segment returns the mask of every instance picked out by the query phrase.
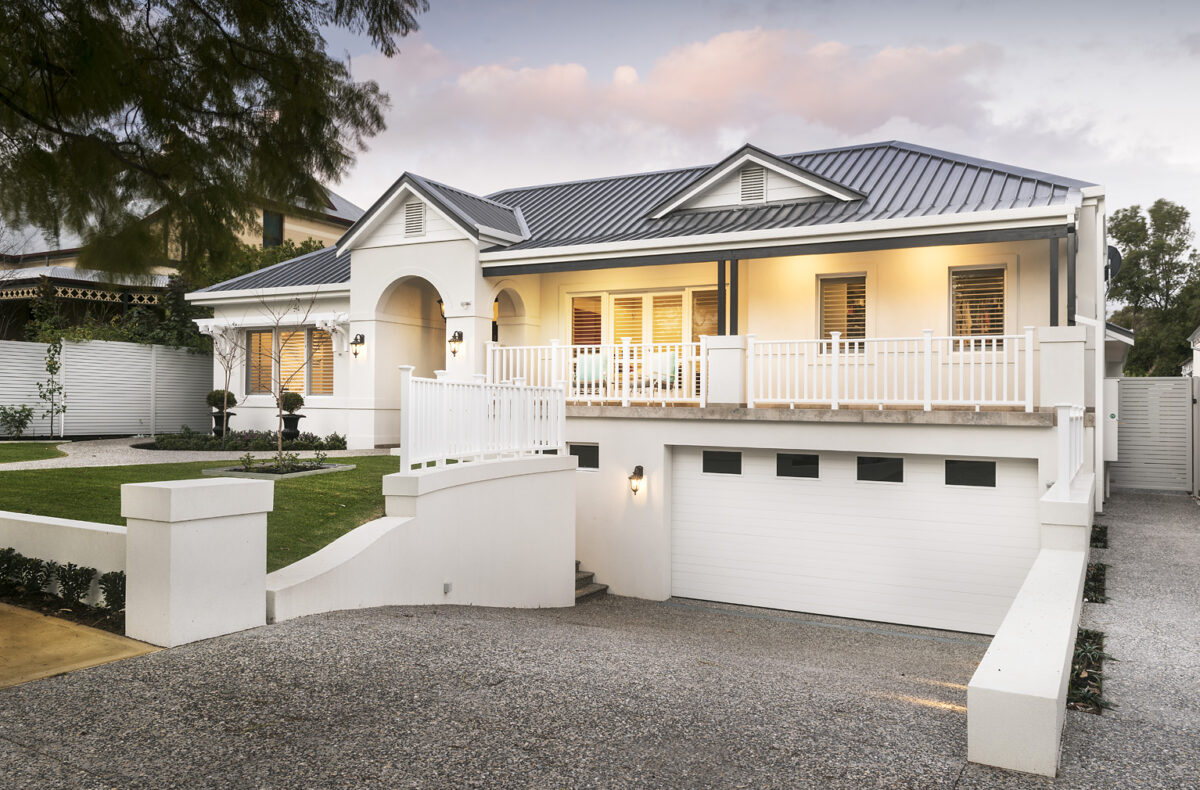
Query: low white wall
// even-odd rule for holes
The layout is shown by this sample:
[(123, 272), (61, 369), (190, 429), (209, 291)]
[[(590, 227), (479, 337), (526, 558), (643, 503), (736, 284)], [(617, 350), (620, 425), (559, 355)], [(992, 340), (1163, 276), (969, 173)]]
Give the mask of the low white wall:
[(268, 619), (274, 622), (320, 612), (385, 605), (456, 604), (513, 607), (562, 607), (574, 604), (575, 514), (575, 458), (568, 456), (537, 456), (454, 465), (382, 478), (388, 516), (356, 528), (319, 551), (267, 576)]
[[(73, 563), (79, 566), (96, 568), (98, 575), (113, 571), (124, 571), (126, 566), (126, 527), (42, 516), (0, 511), (0, 548), (12, 548), (24, 556), (62, 564)], [(99, 596), (98, 585), (94, 582), (86, 602), (96, 604)]]
[(1070, 669), (1076, 639), (1087, 560), (1087, 550), (1042, 549), (968, 687), (968, 759), (973, 762), (1053, 777), (1057, 770)]

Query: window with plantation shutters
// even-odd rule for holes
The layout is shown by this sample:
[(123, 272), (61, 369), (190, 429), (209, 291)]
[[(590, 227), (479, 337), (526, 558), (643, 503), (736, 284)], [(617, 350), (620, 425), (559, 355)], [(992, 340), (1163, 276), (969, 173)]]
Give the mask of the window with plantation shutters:
[(305, 387), (305, 367), (306, 355), (304, 331), (285, 331), (280, 333), (279, 352), (280, 381), (283, 391), (294, 392), (303, 394)]
[(1004, 334), (1004, 311), (1005, 271), (1001, 268), (994, 269), (958, 270), (951, 272), (952, 310), (953, 336), (996, 335)]
[(717, 312), (718, 302), (716, 290), (705, 290), (703, 291), (693, 291), (692, 296), (691, 329), (691, 342), (699, 342), (701, 335), (713, 336), (717, 334), (718, 323)]
[(602, 296), (597, 295), (574, 297), (572, 301), (572, 337), (571, 344), (576, 345), (598, 345), (602, 343)]
[(258, 393), (270, 393), (272, 389), (272, 372), (273, 366), (272, 351), (273, 331), (247, 331), (247, 392), (251, 394)]
[(309, 330), (310, 353), (309, 372), (310, 385), (308, 391), (310, 395), (333, 395), (333, 355), (332, 338), (330, 334), (321, 330)]
[(405, 204), (404, 209), (404, 219), (405, 227), (404, 234), (406, 237), (424, 235), (425, 231), (425, 226), (426, 208), (424, 203), (420, 201), (412, 201)]
[(866, 319), (866, 304), (865, 277), (826, 278), (820, 281), (820, 308), (821, 338), (830, 338), (832, 332), (839, 332), (842, 339), (865, 339)]
[(683, 295), (680, 293), (655, 295), (652, 299), (651, 328), (651, 343), (675, 343), (682, 342), (683, 322)]
[(643, 340), (643, 296), (621, 296), (613, 298), (613, 343), (623, 343), (625, 338), (629, 338), (632, 344), (641, 344)]

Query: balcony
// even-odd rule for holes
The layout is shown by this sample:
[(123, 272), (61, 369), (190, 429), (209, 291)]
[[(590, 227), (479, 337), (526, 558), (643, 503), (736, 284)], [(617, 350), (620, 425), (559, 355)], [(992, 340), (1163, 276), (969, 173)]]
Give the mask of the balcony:
[(1021, 334), (956, 337), (934, 335), (929, 329), (914, 337), (844, 339), (834, 332), (831, 338), (761, 341), (752, 336), (703, 337), (699, 342), (638, 344), (568, 345), (552, 341), (549, 345), (507, 347), (491, 343), (487, 352), (487, 380), (491, 383), (518, 383), (565, 388), (567, 403), (575, 405), (616, 405), (707, 406), (713, 401), (743, 403), (752, 408), (902, 408), (931, 410), (935, 408), (1032, 410), (1036, 409), (1035, 330), (1029, 327)]

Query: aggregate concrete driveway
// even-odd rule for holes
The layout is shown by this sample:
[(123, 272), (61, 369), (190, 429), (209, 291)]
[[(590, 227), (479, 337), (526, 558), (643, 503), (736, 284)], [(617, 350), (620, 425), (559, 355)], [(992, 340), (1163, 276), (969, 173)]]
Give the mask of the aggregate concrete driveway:
[(987, 638), (687, 602), (657, 603), (609, 597), (568, 610), (521, 611), (462, 608), (383, 608), (310, 617), (0, 691), (0, 785), (16, 787), (781, 787), (953, 787), (962, 770), (965, 751), (965, 684), (986, 647)]

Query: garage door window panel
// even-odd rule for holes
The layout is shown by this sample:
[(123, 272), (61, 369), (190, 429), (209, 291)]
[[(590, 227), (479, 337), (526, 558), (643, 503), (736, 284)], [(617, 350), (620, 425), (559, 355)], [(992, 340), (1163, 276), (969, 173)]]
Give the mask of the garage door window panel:
[(945, 464), (945, 483), (949, 486), (983, 487), (996, 488), (996, 463), (992, 461), (946, 459)]
[(819, 479), (819, 456), (814, 454), (777, 453), (776, 458), (776, 477)]
[(742, 475), (742, 453), (734, 451), (713, 451), (705, 450), (702, 456), (702, 471), (706, 474), (729, 475)]
[(904, 459), (896, 457), (857, 456), (857, 479), (862, 482), (904, 483)]
[(578, 459), (578, 469), (583, 470), (597, 470), (599, 467), (599, 447), (595, 444), (580, 444), (572, 443), (568, 445), (569, 453)]

